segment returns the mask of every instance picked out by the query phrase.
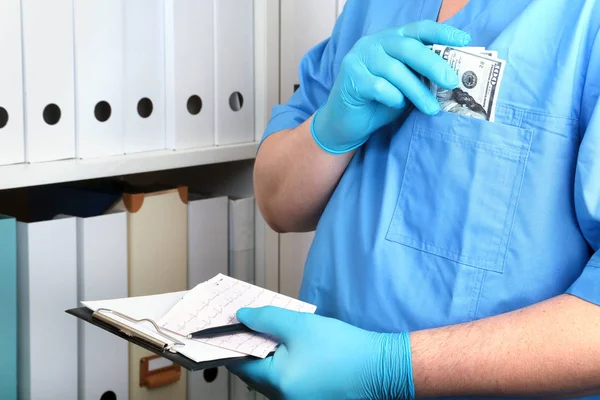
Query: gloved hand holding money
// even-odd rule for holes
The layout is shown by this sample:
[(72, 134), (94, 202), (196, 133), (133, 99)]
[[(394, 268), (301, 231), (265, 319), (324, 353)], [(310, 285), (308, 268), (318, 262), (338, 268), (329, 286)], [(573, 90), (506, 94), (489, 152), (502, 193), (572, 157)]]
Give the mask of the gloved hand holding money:
[(456, 47), (433, 45), (431, 49), (449, 63), (458, 75), (459, 79), (458, 87), (450, 90), (442, 88), (429, 81), (425, 81), (440, 103), (441, 110), (493, 122), (495, 118), (495, 114), (500, 87), (506, 62), (498, 57), (496, 51), (486, 49), (482, 47)]

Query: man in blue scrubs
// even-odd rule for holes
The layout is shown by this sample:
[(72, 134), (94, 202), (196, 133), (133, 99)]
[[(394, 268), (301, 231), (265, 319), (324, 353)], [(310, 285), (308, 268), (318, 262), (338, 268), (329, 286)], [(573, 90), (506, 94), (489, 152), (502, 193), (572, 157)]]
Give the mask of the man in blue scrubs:
[[(316, 230), (301, 289), (301, 299), (319, 306), (315, 316), (270, 308), (239, 311), (238, 318), (253, 329), (279, 337), (282, 343), (274, 356), (230, 367), (250, 385), (274, 399), (399, 399), (419, 397), (481, 398), (486, 397), (582, 397), (600, 394), (600, 31), (600, 0), (349, 0), (330, 38), (314, 48), (301, 60), (299, 89), (288, 103), (275, 108), (256, 160), (255, 180), (257, 201), (269, 225), (279, 232)], [(426, 47), (430, 44), (485, 46), (507, 62), (494, 122), (439, 111), (439, 105), (418, 77), (422, 74), (446, 89), (457, 87), (458, 78), (443, 60)]]

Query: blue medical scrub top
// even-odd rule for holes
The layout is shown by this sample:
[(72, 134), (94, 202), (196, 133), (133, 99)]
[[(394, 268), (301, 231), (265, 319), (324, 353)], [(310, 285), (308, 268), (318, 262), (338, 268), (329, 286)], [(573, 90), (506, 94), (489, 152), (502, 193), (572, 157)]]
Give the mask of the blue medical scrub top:
[[(472, 0), (447, 23), (471, 33), (473, 45), (495, 50), (508, 62), (501, 87), (495, 123), (443, 112), (431, 117), (413, 109), (405, 117), (375, 133), (355, 154), (323, 213), (306, 264), (300, 298), (317, 305), (319, 314), (334, 317), (366, 329), (383, 332), (411, 331), (466, 322), (518, 309), (566, 293), (600, 305), (600, 78), (600, 0)], [(422, 19), (436, 20), (442, 0), (349, 0), (330, 38), (316, 46), (303, 58), (300, 68), (300, 87), (288, 103), (276, 106), (265, 135), (296, 126), (311, 116), (327, 99), (344, 57), (360, 37)]]

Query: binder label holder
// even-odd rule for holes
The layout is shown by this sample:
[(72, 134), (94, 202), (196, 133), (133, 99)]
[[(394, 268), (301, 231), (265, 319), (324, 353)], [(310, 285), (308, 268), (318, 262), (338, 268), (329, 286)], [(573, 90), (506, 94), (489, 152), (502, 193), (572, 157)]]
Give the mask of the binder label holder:
[(181, 368), (179, 365), (175, 364), (153, 370), (151, 368), (151, 361), (157, 359), (162, 358), (156, 354), (152, 356), (145, 357), (140, 360), (140, 387), (145, 387), (152, 389), (173, 384), (181, 379)]

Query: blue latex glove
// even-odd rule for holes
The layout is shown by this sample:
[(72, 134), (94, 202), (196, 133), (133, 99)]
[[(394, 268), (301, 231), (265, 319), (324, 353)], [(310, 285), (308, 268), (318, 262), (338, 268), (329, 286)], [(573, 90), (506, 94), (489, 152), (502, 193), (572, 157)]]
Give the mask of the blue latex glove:
[(281, 343), (274, 355), (265, 359), (254, 360), (229, 366), (230, 371), (237, 375), (251, 387), (267, 396), (270, 400), (371, 399), (413, 399), (414, 395), (410, 357), (409, 334), (382, 334), (369, 332), (333, 319), (271, 307), (254, 309), (240, 309), (237, 314), (238, 320), (257, 332), (274, 335), (280, 339)]
[(453, 46), (465, 46), (472, 40), (468, 34), (453, 27), (426, 20), (409, 24), (399, 28), (390, 29), (361, 38), (343, 59), (341, 67), (327, 102), (317, 110), (311, 128), (313, 137), (320, 147), (329, 153), (340, 154), (353, 150), (366, 142), (372, 133), (396, 119), (412, 104), (426, 114), (432, 115), (438, 113), (440, 109), (439, 103), (418, 75), (425, 76), (444, 89), (455, 89), (459, 82), (457, 75), (447, 62), (428, 48), (426, 44), (437, 44)]

